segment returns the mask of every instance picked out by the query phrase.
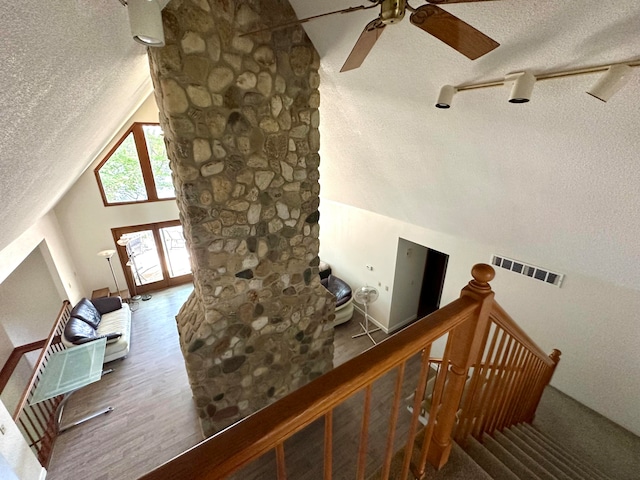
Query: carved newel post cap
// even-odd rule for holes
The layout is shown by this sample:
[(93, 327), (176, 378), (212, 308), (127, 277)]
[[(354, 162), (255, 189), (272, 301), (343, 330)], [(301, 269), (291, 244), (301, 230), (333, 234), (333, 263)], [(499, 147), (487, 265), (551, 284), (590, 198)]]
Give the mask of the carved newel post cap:
[(481, 289), (485, 290), (491, 288), (489, 283), (495, 276), (495, 271), (491, 265), (485, 264), (480, 263), (473, 266), (471, 272), (473, 279), (469, 283), (469, 285), (477, 289)]
[(553, 350), (549, 356), (556, 364), (558, 363), (561, 355), (561, 351), (557, 349), (553, 349)]

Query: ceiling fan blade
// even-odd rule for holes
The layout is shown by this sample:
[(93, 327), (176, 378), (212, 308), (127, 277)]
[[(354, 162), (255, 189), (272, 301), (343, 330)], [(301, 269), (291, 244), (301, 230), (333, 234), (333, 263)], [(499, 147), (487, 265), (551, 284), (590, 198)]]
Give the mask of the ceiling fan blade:
[(457, 17), (434, 5), (424, 5), (414, 10), (410, 18), (411, 23), (437, 38), (472, 60), (474, 60), (498, 47), (500, 44)]
[(288, 22), (270, 27), (268, 27), (244, 33), (238, 36), (242, 37), (258, 33), (278, 30), (301, 24), (308, 22), (315, 19), (336, 14), (341, 14), (374, 8), (380, 4), (382, 0), (379, 0), (369, 6), (361, 5), (324, 13), (301, 19)]
[(343, 72), (360, 67), (364, 60), (371, 50), (382, 33), (386, 25), (378, 18), (368, 23), (361, 34), (340, 71)]

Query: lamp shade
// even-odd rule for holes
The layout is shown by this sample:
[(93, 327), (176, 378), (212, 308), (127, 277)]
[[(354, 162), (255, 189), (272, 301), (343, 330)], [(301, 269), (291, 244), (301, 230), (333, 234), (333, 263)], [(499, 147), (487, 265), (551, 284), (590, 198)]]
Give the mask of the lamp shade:
[(115, 250), (103, 250), (97, 253), (97, 255), (101, 257), (103, 257), (109, 259), (115, 254)]
[(507, 75), (505, 78), (505, 84), (513, 83), (513, 84), (509, 99), (509, 103), (526, 103), (530, 101), (533, 89), (537, 78), (530, 72), (525, 71)]
[(444, 85), (441, 89), (435, 106), (441, 109), (445, 109), (450, 108), (454, 94), (457, 92), (454, 86), (448, 85)]
[(131, 238), (127, 237), (126, 238), (123, 234), (117, 241), (116, 243), (121, 246), (126, 246), (131, 240)]
[(586, 93), (604, 102), (606, 102), (630, 80), (631, 66), (624, 64), (611, 65), (606, 72), (599, 79)]
[(131, 32), (134, 40), (146, 46), (153, 47), (161, 47), (165, 45), (164, 35), (160, 5), (157, 0), (128, 0), (128, 9)]

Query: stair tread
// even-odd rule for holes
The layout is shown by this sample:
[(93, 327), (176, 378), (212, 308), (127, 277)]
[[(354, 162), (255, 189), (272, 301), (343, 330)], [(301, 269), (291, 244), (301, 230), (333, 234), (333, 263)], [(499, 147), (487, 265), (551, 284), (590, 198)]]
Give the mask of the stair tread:
[(495, 440), (514, 456), (524, 464), (538, 476), (542, 480), (555, 480), (555, 477), (543, 466), (528, 455), (521, 448), (500, 432), (496, 431), (494, 435)]
[(493, 438), (486, 434), (483, 437), (483, 445), (495, 456), (511, 470), (522, 480), (541, 480), (539, 476), (537, 475), (529, 468), (500, 444)]
[(529, 456), (539, 463), (555, 477), (561, 480), (572, 480), (571, 477), (564, 472), (557, 466), (519, 436), (509, 429), (505, 429), (502, 433), (508, 438)]
[(519, 480), (518, 476), (473, 437), (469, 437), (466, 448), (465, 450), (474, 461), (494, 479), (507, 480)]
[(586, 463), (577, 453), (572, 452), (552, 438), (531, 425), (526, 424), (522, 424), (522, 427), (528, 432), (536, 436), (552, 448), (561, 452), (564, 456), (569, 458), (572, 463), (577, 464), (583, 470), (587, 470), (587, 473), (596, 478), (602, 480), (610, 480), (610, 477), (590, 463)]
[[(463, 450), (457, 443), (453, 442), (448, 462), (444, 466), (441, 470), (436, 471), (434, 467), (427, 463), (424, 480), (445, 480), (454, 478), (457, 480), (492, 480), (492, 477), (483, 470), (480, 465)], [(392, 459), (389, 479), (400, 480), (404, 455), (404, 448), (400, 448), (394, 455)], [(382, 467), (367, 477), (367, 480), (380, 480)], [(416, 461), (418, 451), (416, 447), (412, 453), (412, 461)], [(423, 430), (418, 435), (416, 445), (421, 445)], [(410, 471), (407, 479), (415, 479), (414, 475)]]
[(593, 467), (587, 464), (572, 453), (562, 446), (552, 443), (548, 440), (537, 434), (536, 430), (530, 426), (525, 424), (521, 424), (513, 428), (513, 431), (525, 437), (530, 444), (535, 444), (539, 452), (555, 463), (558, 467), (563, 469), (569, 475), (578, 480), (606, 480), (606, 478), (599, 475), (597, 471), (593, 471)]

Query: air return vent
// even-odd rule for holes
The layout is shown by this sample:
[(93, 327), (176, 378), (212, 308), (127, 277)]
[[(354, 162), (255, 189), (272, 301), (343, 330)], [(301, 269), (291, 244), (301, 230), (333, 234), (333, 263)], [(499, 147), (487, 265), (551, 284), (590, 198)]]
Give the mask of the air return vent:
[(515, 260), (501, 256), (493, 255), (491, 263), (495, 266), (523, 275), (527, 276), (540, 281), (559, 287), (561, 286), (564, 276), (563, 274), (556, 273), (544, 268), (537, 267), (518, 260)]

